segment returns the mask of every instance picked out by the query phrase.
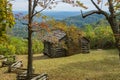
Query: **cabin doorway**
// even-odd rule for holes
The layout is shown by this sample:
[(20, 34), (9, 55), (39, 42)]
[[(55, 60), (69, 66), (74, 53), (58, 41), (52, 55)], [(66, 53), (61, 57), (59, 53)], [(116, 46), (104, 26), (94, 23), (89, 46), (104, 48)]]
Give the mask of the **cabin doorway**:
[(51, 55), (51, 43), (49, 42), (44, 42), (44, 52), (45, 56), (46, 54)]

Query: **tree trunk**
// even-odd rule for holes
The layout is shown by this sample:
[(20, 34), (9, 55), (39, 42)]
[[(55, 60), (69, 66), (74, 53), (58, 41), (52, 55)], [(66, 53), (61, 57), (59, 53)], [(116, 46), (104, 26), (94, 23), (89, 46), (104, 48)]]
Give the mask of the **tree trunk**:
[(32, 48), (32, 38), (31, 40), (32, 35), (31, 37), (32, 33), (29, 29), (28, 34), (29, 38), (28, 39), (28, 58), (27, 71), (27, 77), (28, 79), (26, 80), (30, 80), (30, 76), (32, 73), (32, 60), (33, 62), (32, 57), (33, 57)]
[(116, 46), (119, 52), (119, 60), (120, 58), (120, 34), (119, 36), (115, 36), (116, 42)]
[(119, 60), (120, 58), (120, 29), (119, 31), (120, 26), (117, 21), (116, 17), (111, 17), (108, 19), (108, 23), (109, 22), (113, 32), (115, 39), (115, 45), (117, 48), (119, 52)]
[(31, 9), (32, 4), (32, 0), (29, 0), (29, 4), (28, 8), (29, 6), (28, 13), (29, 14), (28, 21), (28, 58), (27, 71), (27, 80), (30, 80), (30, 76), (32, 75), (32, 63), (33, 59), (32, 61), (33, 56), (32, 49), (32, 7)]

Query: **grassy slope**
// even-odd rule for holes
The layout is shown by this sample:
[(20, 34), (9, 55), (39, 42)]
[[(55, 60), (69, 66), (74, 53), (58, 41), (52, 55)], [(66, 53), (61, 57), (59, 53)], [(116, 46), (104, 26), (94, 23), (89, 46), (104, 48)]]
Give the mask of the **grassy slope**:
[[(120, 65), (118, 55), (116, 50), (98, 50), (96, 51), (91, 51), (91, 53), (89, 54), (79, 54), (67, 57), (59, 58), (57, 58), (51, 59), (41, 55), (41, 54), (34, 55), (34, 61), (35, 73), (44, 73), (42, 72), (48, 73), (49, 77), (50, 80), (120, 80)], [(0, 68), (0, 80), (15, 80), (16, 75), (12, 73), (11, 74), (5, 73), (4, 73), (6, 70), (6, 68)], [(17, 57), (20, 59), (23, 59), (24, 64), (24, 68), (26, 66), (26, 62), (27, 56), (25, 55), (21, 55)]]

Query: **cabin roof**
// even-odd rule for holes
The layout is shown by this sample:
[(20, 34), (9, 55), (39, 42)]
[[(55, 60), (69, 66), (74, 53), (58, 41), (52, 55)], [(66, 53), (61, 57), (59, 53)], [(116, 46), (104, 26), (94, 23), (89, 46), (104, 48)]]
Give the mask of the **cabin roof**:
[(81, 38), (85, 40), (88, 42), (90, 42), (90, 40), (88, 38), (84, 37)]
[(46, 34), (43, 38), (43, 40), (49, 42), (53, 43), (58, 42), (67, 35), (66, 34), (64, 31), (60, 30), (54, 30)]

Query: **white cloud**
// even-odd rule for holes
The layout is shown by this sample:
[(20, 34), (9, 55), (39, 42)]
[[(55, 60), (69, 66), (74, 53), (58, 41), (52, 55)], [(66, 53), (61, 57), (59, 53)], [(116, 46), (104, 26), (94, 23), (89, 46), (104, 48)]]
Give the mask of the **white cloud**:
[[(80, 11), (82, 9), (84, 12), (85, 9), (79, 7), (74, 7), (71, 5), (64, 3), (58, 3), (60, 4), (56, 5), (56, 7), (51, 10), (47, 10), (50, 11)], [(28, 0), (16, 0), (12, 2), (13, 4), (13, 10), (16, 11), (27, 11), (28, 9)], [(93, 5), (90, 0), (81, 0), (81, 2), (84, 2), (82, 3), (88, 7), (87, 11), (88, 10), (92, 10), (96, 9)], [(102, 7), (102, 9), (107, 10), (106, 7)], [(37, 9), (38, 10), (39, 10), (38, 6)], [(101, 5), (100, 6), (101, 8)], [(103, 4), (103, 6), (104, 6), (104, 5)]]
[(28, 1), (26, 0), (14, 0), (16, 1), (12, 1), (13, 6), (13, 10), (16, 11), (27, 11), (28, 9)]

